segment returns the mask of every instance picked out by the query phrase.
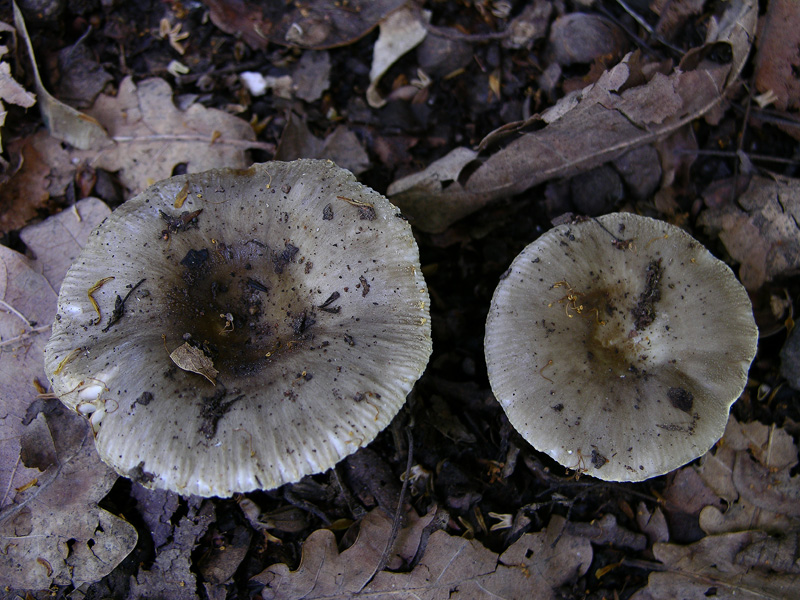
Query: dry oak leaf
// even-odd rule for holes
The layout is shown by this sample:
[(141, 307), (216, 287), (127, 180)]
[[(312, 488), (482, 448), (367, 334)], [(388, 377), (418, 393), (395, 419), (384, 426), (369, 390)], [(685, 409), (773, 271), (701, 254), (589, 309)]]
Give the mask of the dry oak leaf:
[(4, 585), (20, 589), (45, 589), (53, 583), (61, 585), (99, 580), (114, 568), (136, 544), (136, 532), (132, 525), (96, 506), (116, 480), (116, 476), (97, 456), (91, 434), (84, 419), (72, 413), (57, 401), (38, 399), (33, 381), (45, 382), (42, 354), (56, 310), (57, 292), (68, 266), (57, 259), (74, 251), (85, 243), (91, 231), (111, 211), (95, 199), (80, 201), (75, 208), (83, 218), (80, 222), (73, 211), (65, 211), (22, 233), (38, 257), (35, 262), (5, 247), (0, 247), (0, 434), (0, 487), (2, 494), (0, 517), (0, 569)]
[(252, 164), (247, 155), (247, 148), (261, 147), (270, 150), (272, 146), (257, 142), (252, 128), (246, 121), (222, 111), (195, 103), (182, 110), (173, 103), (172, 90), (166, 81), (157, 78), (147, 79), (136, 84), (128, 77), (122, 81), (116, 96), (100, 95), (91, 109), (85, 111), (105, 127), (116, 144), (96, 149), (99, 153), (93, 166), (111, 171), (118, 171), (121, 182), (132, 194), (136, 194), (154, 182), (171, 176), (176, 165), (185, 163), (188, 173), (223, 167), (244, 168)]
[(4, 584), (19, 589), (46, 589), (52, 584), (63, 585), (97, 581), (106, 575), (130, 553), (137, 541), (136, 529), (125, 520), (101, 508), (97, 504), (108, 492), (117, 478), (116, 474), (100, 460), (94, 447), (93, 437), (86, 419), (70, 411), (56, 399), (41, 404), (41, 410), (32, 422), (37, 425), (22, 438), (22, 459), (42, 470), (33, 486), (17, 492), (14, 503), (0, 511), (0, 571), (4, 577)]
[(700, 215), (698, 222), (712, 235), (718, 235), (732, 257), (740, 263), (739, 278), (747, 289), (753, 291), (777, 277), (792, 275), (800, 270), (800, 228), (798, 224), (800, 217), (800, 185), (797, 180), (776, 176), (770, 177), (754, 176), (746, 192), (738, 198), (737, 203), (719, 208), (709, 208)]
[[(456, 221), (474, 212), (494, 200), (520, 193), (537, 184), (556, 177), (569, 177), (617, 158), (633, 148), (657, 141), (712, 110), (721, 102), (727, 90), (737, 79), (749, 52), (757, 21), (757, 3), (753, 0), (733, 0), (724, 4), (725, 12), (710, 19), (705, 44), (688, 52), (672, 73), (651, 72), (654, 65), (643, 65), (637, 53), (629, 54), (618, 64), (603, 74), (597, 82), (563, 98), (554, 106), (522, 123), (510, 124), (487, 136), (477, 150), (457, 148), (422, 171), (392, 182), (387, 194), (419, 230), (439, 233)], [(717, 46), (729, 48), (733, 59), (724, 65), (706, 57)], [(512, 141), (497, 151), (490, 151), (501, 139), (511, 137)], [(536, 131), (523, 133), (529, 127)]]
[(565, 520), (555, 515), (545, 531), (524, 535), (499, 556), (476, 541), (450, 535), (443, 531), (436, 531), (431, 535), (419, 564), (409, 573), (383, 571), (370, 578), (380, 558), (382, 545), (386, 541), (385, 528), (377, 537), (368, 523), (363, 524), (358, 538), (353, 546), (339, 554), (334, 535), (328, 530), (319, 530), (311, 534), (304, 544), (302, 561), (297, 571), (290, 571), (285, 564), (273, 565), (256, 578), (267, 585), (262, 593), (262, 598), (274, 600), (305, 599), (385, 598), (425, 600), (452, 599), (477, 600), (502, 599), (551, 600), (557, 597), (555, 589), (574, 580), (586, 572), (594, 554), (589, 540), (564, 532)]
[(689, 546), (657, 543), (653, 547), (653, 554), (663, 565), (663, 570), (650, 573), (647, 587), (638, 591), (630, 600), (707, 600), (711, 598), (718, 600), (796, 600), (800, 582), (800, 565), (795, 558), (799, 535), (796, 530), (779, 537), (760, 531), (748, 531), (709, 536)]
[(23, 487), (41, 474), (37, 468), (27, 468), (20, 458), (20, 441), (26, 430), (26, 411), (37, 395), (32, 381), (46, 382), (42, 355), (56, 311), (57, 291), (69, 265), (63, 261), (64, 257), (75, 256), (86, 242), (91, 230), (111, 212), (106, 205), (95, 199), (78, 202), (74, 209), (83, 215), (83, 220), (79, 222), (73, 211), (65, 211), (21, 232), (22, 239), (39, 259), (34, 261), (5, 247), (0, 247), (0, 509), (12, 502), (16, 488)]

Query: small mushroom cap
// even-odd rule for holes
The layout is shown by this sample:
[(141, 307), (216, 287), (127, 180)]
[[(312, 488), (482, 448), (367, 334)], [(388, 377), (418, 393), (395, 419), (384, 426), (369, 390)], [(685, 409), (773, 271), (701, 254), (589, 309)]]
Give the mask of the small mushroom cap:
[(730, 408), (745, 386), (749, 366), (755, 355), (758, 335), (748, 295), (729, 268), (684, 231), (660, 220), (620, 213), (554, 228), (524, 249), (512, 264), (495, 291), (487, 321), (485, 347), (490, 383), (514, 428), (530, 443), (566, 467), (609, 481), (637, 481), (669, 472), (705, 453), (723, 435)]
[(263, 163), (242, 171), (225, 169), (174, 177), (156, 184), (118, 208), (94, 233), (63, 281), (52, 337), (45, 351), (46, 372), (61, 402), (90, 418), (99, 455), (118, 472), (153, 488), (166, 488), (185, 495), (226, 496), (255, 489), (270, 489), (327, 469), (372, 440), (395, 417), (432, 353), (428, 293), (419, 265), (419, 253), (409, 226), (390, 202), (327, 160)]

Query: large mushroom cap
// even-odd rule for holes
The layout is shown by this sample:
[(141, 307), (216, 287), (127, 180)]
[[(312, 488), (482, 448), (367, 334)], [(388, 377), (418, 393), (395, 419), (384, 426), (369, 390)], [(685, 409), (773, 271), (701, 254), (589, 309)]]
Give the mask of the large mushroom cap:
[(324, 160), (258, 164), (245, 171), (217, 170), (163, 180), (121, 206), (96, 230), (63, 282), (52, 337), (45, 351), (46, 369), (55, 393), (70, 407), (90, 417), (100, 457), (121, 473), (152, 487), (205, 496), (273, 488), (324, 470), (371, 441), (393, 418), (423, 371), (431, 352), (428, 297), (411, 228), (384, 197), (356, 182), (352, 174)]
[(748, 368), (756, 352), (757, 332), (748, 296), (729, 268), (680, 228), (652, 219), (629, 214), (611, 214), (592, 220), (556, 227), (525, 248), (496, 289), (487, 321), (485, 348), (490, 382), (512, 425), (525, 439), (563, 465), (605, 480), (636, 481), (666, 473), (705, 453), (723, 435), (729, 411), (746, 383)]

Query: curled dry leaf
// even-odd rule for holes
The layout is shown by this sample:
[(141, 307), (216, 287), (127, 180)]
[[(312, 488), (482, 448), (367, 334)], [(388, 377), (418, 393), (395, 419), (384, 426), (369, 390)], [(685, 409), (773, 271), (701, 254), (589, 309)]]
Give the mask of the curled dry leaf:
[[(555, 177), (568, 177), (618, 157), (630, 149), (659, 140), (718, 105), (727, 89), (736, 79), (748, 54), (756, 26), (757, 6), (755, 0), (736, 0), (726, 4), (726, 11), (717, 18), (711, 19), (705, 45), (688, 52), (679, 66), (669, 75), (658, 72), (646, 77), (639, 55), (630, 54), (592, 85), (567, 96), (546, 112), (516, 126), (511, 125), (484, 140), (479, 148), (484, 154), (458, 147), (423, 171), (395, 181), (388, 189), (389, 198), (412, 218), (415, 226), (424, 231), (440, 232), (457, 220), (474, 212), (491, 201), (519, 193), (539, 183)], [(722, 65), (706, 57), (717, 43), (731, 47), (732, 61)], [(532, 126), (538, 131), (521, 135), (500, 150), (486, 151), (501, 137), (519, 133), (523, 128)]]
[[(425, 600), (446, 597), (453, 599), (486, 600), (498, 598), (525, 598), (531, 600), (548, 600), (556, 598), (556, 589), (586, 572), (592, 560), (592, 547), (588, 540), (565, 529), (566, 521), (555, 515), (545, 531), (524, 535), (499, 556), (476, 541), (450, 535), (443, 531), (436, 531), (429, 538), (421, 560), (413, 570), (407, 573), (383, 571), (370, 578), (379, 561), (391, 522), (376, 509), (369, 514), (362, 523), (358, 539), (353, 546), (339, 553), (333, 533), (327, 530), (317, 530), (304, 543), (302, 562), (296, 571), (290, 571), (285, 564), (273, 565), (254, 579), (267, 585), (261, 594), (263, 598), (273, 600), (368, 597), (390, 597), (402, 590), (405, 597)], [(420, 522), (416, 526), (402, 530), (399, 544), (401, 556), (413, 555), (415, 548), (403, 539), (419, 539)]]
[(797, 223), (800, 216), (800, 186), (796, 180), (777, 176), (769, 178), (754, 175), (746, 192), (738, 198), (736, 203), (708, 209), (701, 214), (697, 222), (713, 235), (718, 235), (732, 257), (740, 263), (739, 278), (747, 289), (753, 291), (775, 278), (796, 273), (800, 267), (800, 228)]
[(50, 94), (44, 86), (40, 76), (32, 44), (27, 32), (23, 16), (15, 3), (13, 3), (14, 19), (17, 32), (23, 39), (27, 47), (32, 67), (39, 104), (43, 119), (51, 135), (77, 148), (86, 149), (93, 147), (101, 147), (109, 142), (108, 137), (101, 124), (91, 117), (76, 110), (60, 101)]
[(183, 370), (199, 374), (204, 377), (213, 384), (216, 384), (216, 378), (218, 371), (214, 368), (212, 359), (205, 355), (202, 350), (186, 342), (170, 353), (170, 358), (177, 366)]
[(367, 102), (374, 108), (380, 108), (386, 104), (386, 100), (380, 96), (377, 87), (382, 76), (399, 58), (422, 42), (428, 33), (419, 11), (414, 11), (409, 8), (401, 8), (388, 16), (380, 25), (380, 33), (373, 50), (373, 61), (370, 71), (370, 83), (366, 93)]

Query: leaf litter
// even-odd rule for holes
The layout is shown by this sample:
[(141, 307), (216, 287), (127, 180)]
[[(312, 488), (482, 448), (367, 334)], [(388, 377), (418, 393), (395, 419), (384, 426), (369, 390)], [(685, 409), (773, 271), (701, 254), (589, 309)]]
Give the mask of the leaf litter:
[[(253, 496), (266, 510), (253, 509), (256, 503), (247, 498), (237, 499), (244, 510), (246, 501), (253, 505), (246, 517), (255, 529), (264, 531), (263, 542), (255, 541), (250, 548), (259, 554), (269, 548), (268, 557), (282, 556), (281, 561), (269, 567), (250, 583), (268, 583), (263, 592), (263, 597), (272, 597), (272, 582), (281, 582), (275, 597), (282, 597), (303, 584), (313, 585), (310, 598), (328, 586), (336, 593), (345, 588), (360, 590), (362, 595), (402, 597), (403, 589), (420, 597), (448, 597), (452, 589), (454, 597), (481, 597), (472, 593), (486, 583), (495, 594), (507, 593), (509, 597), (529, 597), (531, 588), (536, 587), (544, 594), (550, 594), (555, 581), (539, 560), (560, 565), (560, 559), (547, 559), (549, 550), (531, 552), (538, 535), (551, 545), (579, 538), (589, 549), (588, 559), (574, 567), (572, 578), (564, 585), (576, 590), (592, 577), (591, 562), (596, 566), (610, 548), (627, 550), (622, 556), (638, 555), (649, 558), (642, 533), (653, 543), (653, 557), (660, 562), (645, 567), (652, 572), (648, 588), (641, 591), (635, 598), (708, 597), (746, 597), (758, 589), (771, 598), (791, 597), (791, 585), (796, 585), (792, 548), (797, 546), (797, 517), (794, 513), (797, 499), (797, 482), (792, 474), (797, 455), (790, 437), (782, 429), (764, 429), (756, 423), (741, 425), (739, 434), (730, 426), (726, 439), (698, 467), (687, 467), (669, 476), (664, 501), (647, 500), (640, 503), (634, 512), (628, 507), (629, 517), (641, 533), (631, 532), (618, 525), (613, 515), (608, 513), (590, 523), (580, 522), (581, 517), (571, 514), (572, 504), (568, 504), (567, 519), (553, 516), (546, 527), (530, 506), (520, 508), (512, 520), (512, 515), (490, 512), (488, 516), (499, 521), (490, 529), (502, 531), (509, 548), (495, 552), (476, 541), (434, 530), (427, 539), (423, 534), (429, 517), (417, 520), (412, 514), (385, 572), (376, 573), (355, 568), (351, 563), (362, 559), (376, 565), (391, 526), (391, 520), (375, 508), (361, 523), (357, 541), (349, 546), (328, 530), (316, 531), (305, 541), (302, 560), (295, 572), (288, 567), (299, 563), (291, 557), (291, 549), (299, 546), (298, 536), (320, 520), (317, 515), (324, 514), (314, 504), (329, 508), (332, 501), (322, 491), (336, 489), (337, 474), (330, 474), (330, 486), (320, 485), (321, 478), (299, 484), (282, 497), (296, 505), (272, 510), (278, 497), (272, 493)], [(617, 144), (621, 152), (632, 150), (644, 138), (661, 140), (664, 135), (685, 135), (689, 128), (668, 129), (676, 119), (690, 120), (705, 114), (710, 124), (720, 115), (716, 108), (696, 107), (703, 102), (718, 103), (723, 92), (735, 91), (733, 83), (742, 53), (750, 44), (735, 32), (754, 38), (751, 20), (754, 2), (724, 3), (728, 10), (726, 18), (706, 20), (711, 26), (706, 44), (688, 54), (707, 57), (721, 48), (710, 40), (732, 39), (733, 59), (729, 64), (724, 58), (716, 65), (701, 62), (697, 64), (685, 59), (681, 66), (688, 73), (713, 77), (719, 89), (711, 94), (706, 87), (697, 99), (688, 98), (695, 82), (682, 80), (671, 67), (644, 63), (638, 55), (628, 55), (616, 71), (597, 64), (586, 78), (595, 85), (567, 97), (550, 110), (488, 136), (477, 151), (465, 146), (456, 149), (448, 157), (431, 165), (425, 172), (432, 177), (435, 194), (457, 192), (469, 200), (487, 192), (483, 188), (471, 197), (457, 188), (471, 182), (477, 166), (489, 164), (504, 151), (506, 156), (512, 155), (509, 149), (524, 147), (519, 141), (508, 144), (508, 138), (540, 135), (542, 143), (549, 139), (544, 132), (549, 130), (557, 142), (576, 130), (590, 131), (608, 115), (618, 113), (641, 126), (640, 138), (625, 138)], [(224, 580), (232, 586), (231, 576), (240, 565), (248, 564), (244, 550), (248, 538), (241, 525), (211, 526), (214, 521), (231, 518), (221, 503), (203, 503), (141, 490), (130, 493), (140, 502), (138, 511), (147, 524), (155, 547), (154, 562), (141, 566), (130, 580), (128, 598), (162, 593), (177, 598), (195, 598), (201, 584), (209, 598), (225, 598)], [(110, 157), (99, 156), (104, 168), (118, 171), (125, 186), (134, 189), (156, 178), (148, 175), (148, 169), (137, 170), (124, 156), (126, 148), (133, 161), (152, 160), (162, 151), (166, 157), (164, 172), (182, 167), (189, 147), (192, 156), (217, 152), (215, 145), (223, 141), (236, 150), (218, 160), (248, 161), (248, 154), (242, 148), (268, 149), (265, 142), (252, 143), (251, 129), (243, 119), (233, 123), (229, 133), (213, 126), (201, 131), (185, 128), (181, 120), (188, 109), (187, 103), (175, 104), (169, 85), (163, 81), (150, 84), (143, 80), (136, 84), (123, 81), (119, 89), (127, 98), (108, 94), (97, 99), (94, 109), (107, 109), (100, 120), (108, 127), (131, 127), (131, 131), (120, 129)], [(47, 399), (34, 399), (36, 391), (30, 369), (16, 371), (41, 352), (36, 350), (37, 336), (46, 337), (49, 320), (40, 325), (38, 313), (15, 301), (7, 301), (19, 314), (7, 310), (0, 314), (16, 327), (12, 334), (3, 333), (2, 343), (8, 341), (17, 362), (5, 362), (5, 353), (0, 358), (20, 384), (17, 396), (34, 405), (23, 415), (8, 412), (2, 424), (13, 428), (3, 432), (1, 479), (8, 497), (34, 494), (45, 482), (44, 476), (61, 457)], [(774, 179), (750, 185), (762, 194), (737, 205), (712, 200), (710, 193), (701, 217), (712, 236), (719, 235), (731, 257), (741, 263), (742, 280), (767, 282), (785, 280), (795, 272), (792, 244), (792, 223), (794, 182)], [(10, 171), (23, 182), (9, 198), (36, 197), (42, 206), (50, 197), (63, 195), (73, 181), (76, 163), (97, 158), (96, 148), (84, 153), (64, 146), (43, 131), (33, 136), (17, 139), (16, 156), (21, 156), (19, 148), (36, 149)], [(369, 140), (374, 130), (347, 120), (338, 125), (340, 116), (330, 113), (337, 124), (339, 135), (313, 139), (304, 117), (313, 115), (298, 103), (293, 106), (294, 114), (302, 116), (306, 146), (298, 143), (298, 155), (303, 155), (309, 147), (319, 148), (323, 143), (343, 151), (352, 146), (360, 152), (353, 154), (353, 163), (369, 170), (369, 155), (364, 150), (379, 153), (386, 167), (394, 168), (397, 155), (410, 162), (409, 151), (419, 140), (410, 136)], [(35, 256), (48, 258), (45, 263), (16, 256), (4, 261), (15, 282), (33, 297), (46, 297), (58, 288), (60, 265), (47, 266), (68, 246), (49, 239), (50, 233), (80, 222), (70, 210), (59, 214), (65, 220), (58, 227), (42, 230), (38, 242), (23, 238)], [(458, 510), (448, 525), (448, 532), (463, 531), (467, 537), (472, 534), (487, 535), (488, 525), (482, 524), (477, 502), (495, 492), (514, 471), (512, 460), (499, 468), (491, 485), (457, 499), (448, 497), (448, 501), (462, 502), (474, 509), (474, 517)], [(518, 37), (502, 36), (503, 47), (514, 47), (513, 43), (532, 45), (535, 40), (543, 40), (552, 14), (541, 7), (547, 3), (535, 2), (513, 19)], [(697, 2), (662, 2), (653, 4), (652, 10), (661, 16), (654, 33), (664, 40), (685, 25), (687, 16), (696, 15)], [(324, 41), (334, 29), (312, 21), (310, 29), (301, 24), (302, 33), (290, 40), (286, 35), (293, 24), (269, 31), (268, 35), (283, 35), (283, 43), (301, 47), (310, 43), (312, 33)], [(459, 414), (457, 426), (466, 436), (453, 436), (452, 444), (460, 448), (482, 444), (484, 432), (474, 428), (472, 410)], [(412, 489), (417, 494), (440, 495), (446, 473), (448, 468), (446, 461), (423, 471), (430, 483)], [(568, 176), (593, 164), (594, 155), (579, 153), (570, 167), (568, 159), (546, 173), (546, 177)], [(323, 77), (327, 69), (322, 63), (320, 81), (308, 86), (308, 93), (297, 90), (296, 97), (311, 103), (329, 86), (336, 90), (335, 73), (333, 85)], [(47, 555), (32, 563), (32, 572), (44, 573), (44, 580), (51, 568), (53, 580), (63, 581), (64, 570)], [(674, 196), (655, 206), (672, 220), (684, 218)], [(87, 532), (66, 546), (78, 549), (66, 558), (76, 560), (82, 548), (98, 541)], [(758, 45), (768, 60), (789, 61), (787, 57), (766, 43)], [(317, 2), (309, 14), (286, 11), (290, 19), (317, 18), (325, 2)], [(449, 206), (440, 216), (434, 211), (424, 214), (440, 225), (459, 211)], [(148, 105), (151, 115), (163, 107), (172, 125), (144, 118)], [(683, 524), (691, 520), (696, 524), (696, 539), (681, 539)], [(17, 229), (35, 214), (35, 209), (9, 223), (8, 230)], [(116, 553), (109, 554), (109, 565), (115, 564), (123, 554), (124, 536), (120, 536)], [(87, 500), (88, 514), (100, 522), (105, 516), (94, 511), (97, 498)], [(195, 560), (191, 553), (202, 547), (204, 553), (215, 554), (214, 560)], [(232, 546), (229, 554), (217, 552), (213, 544), (223, 539)], [(525, 572), (538, 569), (549, 579), (544, 583)], [(450, 589), (430, 579), (430, 573), (440, 575), (443, 581), (452, 581)], [(474, 397), (471, 406), (485, 410), (489, 402)], [(467, 238), (465, 252), (473, 245), (478, 246), (481, 235)], [(252, 26), (246, 35), (261, 37), (257, 44), (264, 47), (263, 37)], [(463, 29), (460, 25), (445, 30), (447, 35), (460, 35)], [(317, 565), (321, 578), (314, 580), (308, 570)], [(393, 154), (391, 143), (405, 148), (405, 154)], [(349, 506), (353, 515), (358, 515), (362, 505), (357, 502)], [(671, 181), (662, 182), (662, 192), (674, 191)], [(88, 205), (78, 204), (77, 214), (85, 217)], [(513, 192), (518, 184), (514, 179), (519, 172), (510, 170)], [(401, 91), (403, 80), (400, 76), (391, 86)], [(464, 564), (471, 565), (462, 577), (455, 578)], [(739, 225), (750, 237), (741, 236), (731, 222)], [(450, 568), (444, 568), (447, 557), (457, 558)], [(25, 531), (26, 516), (14, 525)], [(522, 449), (526, 465), (536, 463)], [(369, 507), (369, 494), (357, 500)], [(626, 500), (618, 499), (618, 505), (625, 514)], [(406, 539), (407, 531), (420, 532), (419, 536)], [(334, 580), (334, 572), (344, 573), (344, 580)], [(757, 251), (748, 256), (743, 250), (749, 246)], [(250, 2), (227, 3), (249, 8)], [(266, 533), (267, 528), (278, 533), (281, 539)], [(87, 573), (97, 577), (101, 571), (88, 569)], [(601, 140), (601, 134), (591, 134), (588, 139)], [(761, 252), (763, 240), (768, 240), (769, 248)], [(113, 521), (105, 531), (117, 532)], [(315, 489), (316, 496), (298, 497)], [(517, 549), (523, 558), (514, 557), (511, 548)], [(775, 580), (765, 581), (765, 576), (774, 572)], [(383, 15), (368, 26), (373, 28), (383, 19)], [(331, 528), (336, 531), (343, 524), (338, 520)], [(390, 105), (402, 96), (391, 94)], [(678, 522), (674, 516), (679, 513), (687, 520)], [(555, 147), (564, 155), (573, 150)], [(580, 85), (580, 78), (574, 78), (569, 84)], [(504, 575), (510, 575), (505, 583), (497, 583)], [(338, 37), (347, 44), (355, 38)], [(469, 268), (469, 262), (466, 258), (460, 268)], [(486, 261), (491, 262), (493, 253), (487, 252)], [(430, 27), (425, 44), (433, 37)], [(532, 529), (542, 529), (538, 533), (523, 533)], [(755, 291), (760, 284), (752, 283), (748, 285)], [(756, 275), (754, 280), (748, 278), (748, 270)], [(437, 265), (427, 265), (428, 271), (434, 271)], [(491, 435), (508, 436), (502, 430)], [(173, 24), (170, 30), (183, 35)], [(35, 370), (42, 370), (37, 357)], [(64, 256), (63, 263), (68, 265), (71, 259)], [(759, 83), (760, 89), (774, 86)], [(585, 482), (571, 482), (576, 488)], [(439, 407), (430, 414), (440, 415)], [(392, 477), (390, 467), (384, 476)], [(423, 230), (429, 225), (416, 223)], [(649, 193), (642, 193), (642, 201), (648, 197)], [(26, 211), (34, 203), (25, 203)], [(322, 104), (329, 101), (323, 94)], [(562, 131), (555, 124), (565, 125)], [(477, 470), (470, 477), (478, 478)], [(190, 49), (193, 35), (188, 38)]]
[(93, 437), (85, 419), (67, 410), (55, 399), (40, 399), (34, 382), (46, 382), (41, 357), (56, 310), (56, 293), (68, 265), (58, 256), (74, 254), (86, 241), (91, 231), (109, 212), (97, 206), (96, 201), (86, 200), (75, 205), (78, 212), (85, 208), (81, 222), (71, 210), (52, 217), (25, 235), (41, 253), (35, 262), (5, 247), (0, 247), (0, 296), (2, 303), (0, 313), (0, 412), (0, 485), (3, 491), (0, 513), (0, 572), (4, 572), (4, 584), (21, 589), (46, 589), (53, 583), (61, 585), (96, 581), (110, 572), (136, 546), (137, 534), (132, 525), (96, 505), (110, 489), (117, 477), (99, 458), (94, 448)]

